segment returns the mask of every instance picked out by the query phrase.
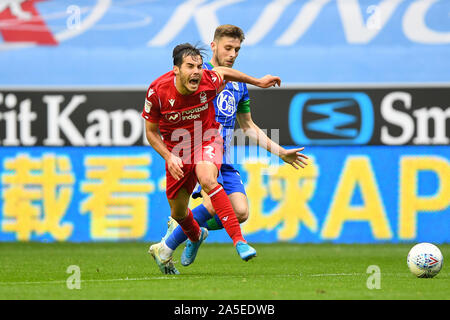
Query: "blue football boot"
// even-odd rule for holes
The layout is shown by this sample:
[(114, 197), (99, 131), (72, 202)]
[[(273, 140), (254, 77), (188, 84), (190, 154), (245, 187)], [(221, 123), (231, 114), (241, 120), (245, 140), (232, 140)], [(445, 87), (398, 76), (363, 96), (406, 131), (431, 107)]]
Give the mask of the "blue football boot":
[(242, 241), (238, 241), (236, 245), (236, 249), (238, 253), (242, 260), (247, 261), (253, 258), (254, 257), (256, 257), (256, 250), (252, 247), (246, 243)]
[(195, 242), (193, 242), (188, 239), (186, 242), (186, 246), (181, 256), (181, 263), (183, 266), (187, 266), (193, 263), (196, 257), (199, 248), (203, 241), (207, 238), (208, 234), (208, 230), (207, 229), (202, 227), (201, 229), (201, 233), (199, 241)]

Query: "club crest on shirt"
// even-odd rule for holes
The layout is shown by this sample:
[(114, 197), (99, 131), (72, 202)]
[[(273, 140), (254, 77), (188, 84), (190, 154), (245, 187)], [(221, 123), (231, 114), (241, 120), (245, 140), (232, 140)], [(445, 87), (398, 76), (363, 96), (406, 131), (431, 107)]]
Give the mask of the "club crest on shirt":
[(236, 111), (236, 103), (233, 93), (228, 90), (223, 90), (218, 96), (216, 102), (217, 107), (220, 114), (223, 114), (227, 116), (232, 116)]
[(207, 95), (203, 90), (200, 94), (200, 103), (206, 103), (207, 99)]

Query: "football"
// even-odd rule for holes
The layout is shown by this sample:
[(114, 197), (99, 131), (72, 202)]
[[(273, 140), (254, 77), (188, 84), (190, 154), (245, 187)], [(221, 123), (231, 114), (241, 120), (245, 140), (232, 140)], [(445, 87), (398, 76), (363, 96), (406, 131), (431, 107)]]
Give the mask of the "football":
[(407, 259), (407, 264), (409, 269), (416, 277), (423, 278), (431, 278), (437, 275), (441, 269), (443, 264), (443, 257), (440, 249), (436, 246), (430, 243), (419, 243), (412, 247), (408, 254)]

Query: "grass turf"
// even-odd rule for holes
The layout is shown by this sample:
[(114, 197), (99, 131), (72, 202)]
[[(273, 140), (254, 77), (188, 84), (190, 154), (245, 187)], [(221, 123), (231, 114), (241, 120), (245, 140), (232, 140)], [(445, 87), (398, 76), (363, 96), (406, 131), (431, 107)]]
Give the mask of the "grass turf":
[[(254, 244), (259, 256), (248, 262), (241, 261), (231, 244), (204, 244), (198, 254), (196, 262), (187, 268), (176, 263), (181, 275), (163, 275), (147, 252), (148, 243), (0, 243), (0, 299), (159, 299), (164, 300), (181, 299), (238, 300), (261, 299), (265, 300), (322, 299), (450, 299), (450, 270), (446, 264), (438, 275), (431, 279), (417, 279), (409, 271), (406, 265), (406, 256), (413, 244), (340, 245), (332, 244)], [(81, 271), (81, 289), (68, 290), (65, 280), (71, 275), (65, 272), (70, 265), (78, 265)], [(368, 289), (366, 284), (370, 274), (365, 272), (370, 265), (376, 265), (381, 269), (380, 289)], [(444, 257), (450, 256), (450, 245), (439, 245)], [(175, 254), (175, 261), (179, 260), (182, 250), (181, 246)]]

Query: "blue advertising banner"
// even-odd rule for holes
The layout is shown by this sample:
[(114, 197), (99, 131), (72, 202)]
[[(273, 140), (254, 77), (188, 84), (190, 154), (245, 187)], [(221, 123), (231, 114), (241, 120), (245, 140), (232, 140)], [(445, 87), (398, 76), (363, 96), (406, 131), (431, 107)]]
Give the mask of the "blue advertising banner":
[[(255, 147), (234, 147), (233, 154), (247, 192), (250, 209), (249, 219), (241, 226), (249, 242), (274, 242), (278, 241), (307, 242), (366, 243), (411, 241), (441, 243), (450, 241), (450, 148), (446, 146), (427, 147), (415, 146), (359, 146), (307, 147), (306, 153), (310, 158), (310, 164), (304, 169), (297, 170)], [(133, 147), (12, 147), (2, 148), (0, 154), (0, 175), (1, 179), (0, 198), (0, 241), (71, 241), (75, 242), (98, 241), (159, 241), (166, 231), (169, 208), (165, 194), (164, 160), (150, 147), (137, 146)], [(226, 231), (212, 231), (207, 242), (230, 242)], [(201, 200), (192, 200), (190, 207), (196, 206)]]
[(198, 43), (209, 48), (216, 26), (223, 24), (233, 24), (242, 28), (246, 35), (240, 55), (235, 65), (237, 69), (256, 76), (262, 76), (268, 73), (279, 75), (284, 83), (385, 83), (389, 82), (414, 83), (448, 82), (450, 74), (450, 23), (448, 16), (450, 4), (447, 0), (185, 0), (1, 0), (0, 7), (0, 86), (97, 85), (146, 86), (159, 76), (172, 68), (172, 49), (178, 44), (186, 42)]

